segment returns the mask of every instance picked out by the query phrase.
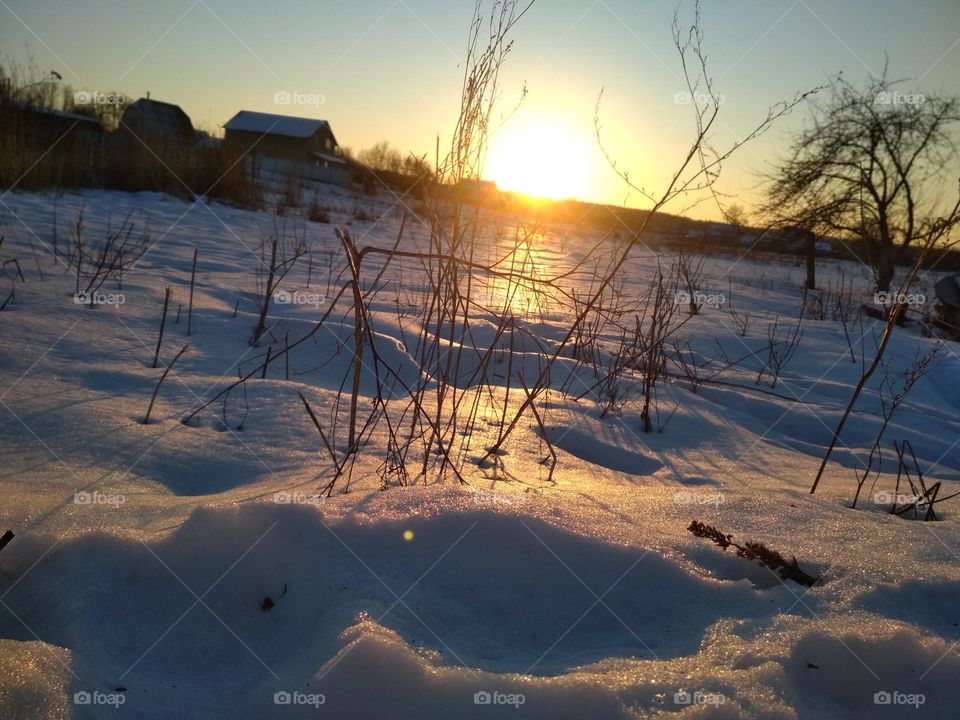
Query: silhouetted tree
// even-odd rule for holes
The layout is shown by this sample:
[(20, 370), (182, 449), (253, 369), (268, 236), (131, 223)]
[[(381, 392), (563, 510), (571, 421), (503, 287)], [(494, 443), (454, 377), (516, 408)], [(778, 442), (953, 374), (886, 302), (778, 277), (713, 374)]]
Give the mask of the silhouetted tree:
[(736, 204), (732, 204), (723, 211), (725, 222), (742, 229), (745, 228), (749, 221), (748, 212), (740, 205)]
[(888, 79), (886, 69), (880, 77), (870, 78), (862, 89), (839, 77), (832, 85), (832, 92), (824, 105), (815, 104), (811, 123), (793, 139), (788, 158), (773, 172), (764, 212), (783, 223), (811, 229), (815, 232), (849, 238), (861, 242), (880, 291), (889, 291), (897, 263), (904, 259), (909, 248), (930, 245), (930, 240), (946, 238), (959, 218), (952, 201), (944, 203), (943, 169), (958, 155), (950, 131), (960, 117), (960, 97), (901, 93), (899, 82)]

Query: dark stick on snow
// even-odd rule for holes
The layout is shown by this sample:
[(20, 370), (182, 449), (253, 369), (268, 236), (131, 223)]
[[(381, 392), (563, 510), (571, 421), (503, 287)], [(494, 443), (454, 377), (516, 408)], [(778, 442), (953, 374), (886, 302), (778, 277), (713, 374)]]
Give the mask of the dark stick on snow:
[(192, 313), (194, 293), (196, 267), (197, 263), (198, 250), (195, 247), (193, 258), (189, 296), (188, 313), (188, 319), (187, 336), (192, 335)]
[(284, 348), (285, 370), (285, 380), (289, 380), (289, 330), (285, 333), (284, 342)]
[(161, 386), (166, 377), (177, 361), (189, 347), (189, 343), (187, 343), (174, 357), (170, 363), (165, 369), (158, 381), (153, 393), (144, 418), (142, 424), (147, 424), (149, 421), (150, 415)]
[(335, 450), (328, 440), (314, 412), (303, 394), (298, 391), (297, 393), (320, 436), (330, 457), (336, 471), (335, 477), (325, 489), (329, 498), (336, 480), (342, 474), (342, 470), (341, 466), (338, 462)]
[(271, 361), (272, 346), (268, 346), (266, 354), (266, 358), (264, 363), (262, 372), (261, 379), (265, 379), (267, 372), (268, 367)]
[(4, 533), (0, 539), (0, 551), (2, 551), (11, 540), (15, 537), (15, 533), (11, 530), (7, 529)]
[(239, 303), (239, 299), (237, 299), (235, 303), (235, 306), (233, 314), (233, 318), (236, 318), (237, 316)]
[(171, 293), (171, 289), (168, 285), (165, 290), (165, 296), (160, 326), (159, 328), (158, 339), (155, 351), (152, 367), (155, 368), (158, 366), (158, 359), (163, 337), (166, 317)]
[(175, 322), (175, 324), (179, 324), (181, 315), (182, 305), (183, 304), (178, 304), (178, 308), (176, 317)]
[(5, 270), (7, 264), (12, 264), (16, 269), (21, 282), (26, 282), (25, 276), (24, 276), (20, 265), (18, 259), (13, 258), (3, 262), (2, 267)]

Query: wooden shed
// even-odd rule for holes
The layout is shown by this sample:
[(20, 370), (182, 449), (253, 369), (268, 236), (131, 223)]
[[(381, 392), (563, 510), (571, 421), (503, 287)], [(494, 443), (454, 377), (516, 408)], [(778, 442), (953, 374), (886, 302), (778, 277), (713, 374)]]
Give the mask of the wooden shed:
[(346, 168), (347, 162), (336, 155), (338, 144), (328, 122), (324, 120), (304, 118), (249, 111), (241, 111), (224, 125), (226, 146), (239, 155), (250, 155), (327, 168)]
[(140, 98), (129, 106), (123, 113), (118, 130), (120, 134), (131, 133), (148, 145), (157, 144), (193, 144), (198, 138), (188, 115), (177, 105), (147, 98)]

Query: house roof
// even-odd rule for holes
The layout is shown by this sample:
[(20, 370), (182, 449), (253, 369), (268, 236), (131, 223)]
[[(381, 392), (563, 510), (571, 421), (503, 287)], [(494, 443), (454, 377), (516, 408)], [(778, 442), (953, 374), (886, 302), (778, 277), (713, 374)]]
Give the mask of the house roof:
[(130, 104), (130, 108), (137, 108), (153, 112), (185, 114), (183, 110), (176, 104), (156, 100), (149, 98), (140, 98)]
[(99, 126), (99, 121), (95, 118), (83, 114), (65, 111), (18, 102), (12, 105), (22, 111), (60, 118), (73, 121), (87, 123)]
[(329, 128), (328, 121), (249, 111), (240, 111), (222, 127), (226, 130), (278, 135), (298, 138), (308, 138), (324, 127)]
[(194, 131), (189, 117), (178, 105), (145, 98), (140, 98), (129, 106), (125, 111), (122, 117), (122, 123), (139, 131), (148, 131), (162, 134), (177, 133), (187, 136), (192, 136)]

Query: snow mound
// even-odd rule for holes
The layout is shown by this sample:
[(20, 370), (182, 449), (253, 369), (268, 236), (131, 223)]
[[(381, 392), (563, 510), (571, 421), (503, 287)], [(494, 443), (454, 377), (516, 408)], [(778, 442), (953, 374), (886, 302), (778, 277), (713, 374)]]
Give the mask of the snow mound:
[[(276, 692), (324, 693), (331, 707), (341, 698), (336, 717), (361, 717), (379, 707), (391, 717), (413, 717), (426, 692), (454, 717), (473, 717), (475, 692), (528, 695), (527, 717), (618, 717), (614, 693), (580, 687), (573, 698), (576, 668), (611, 659), (663, 661), (696, 652), (708, 627), (721, 618), (763, 618), (793, 602), (783, 588), (758, 593), (747, 581), (724, 582), (693, 574), (652, 550), (604, 543), (557, 528), (535, 518), (489, 509), (367, 522), (350, 519), (327, 523), (319, 510), (305, 506), (254, 504), (231, 509), (200, 508), (170, 536), (149, 544), (123, 535), (91, 534), (60, 543), (11, 589), (4, 602), (46, 643), (69, 649), (77, 660), (70, 692), (109, 693), (125, 687), (123, 710), (139, 718), (184, 716), (235, 717), (254, 707), (262, 709), (252, 717), (270, 717)], [(24, 543), (4, 558), (17, 576), (39, 559), (40, 543)], [(24, 628), (7, 617), (0, 629), (7, 638), (32, 640)], [(356, 684), (372, 683), (384, 692), (372, 698)]]
[(575, 428), (562, 426), (547, 427), (547, 434), (553, 444), (566, 452), (590, 463), (613, 470), (634, 475), (651, 475), (662, 467), (662, 462), (620, 445), (616, 445), (604, 442), (593, 435)]
[(915, 632), (899, 629), (880, 637), (866, 637), (849, 633), (812, 633), (795, 643), (788, 666), (788, 672), (800, 704), (810, 717), (857, 718), (938, 718), (955, 717), (960, 701), (960, 689), (955, 681), (960, 674), (960, 659), (954, 649), (934, 638), (922, 638)]
[(68, 696), (71, 656), (68, 651), (36, 641), (21, 642), (0, 639), (0, 709), (5, 720), (53, 720), (68, 717), (70, 713)]

